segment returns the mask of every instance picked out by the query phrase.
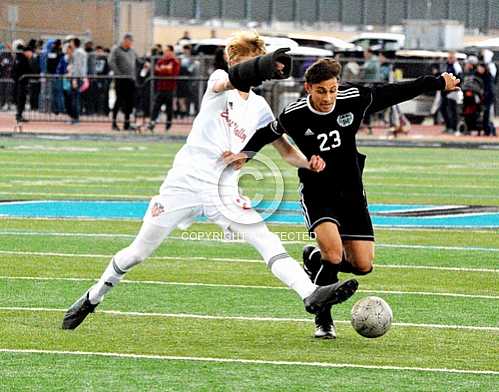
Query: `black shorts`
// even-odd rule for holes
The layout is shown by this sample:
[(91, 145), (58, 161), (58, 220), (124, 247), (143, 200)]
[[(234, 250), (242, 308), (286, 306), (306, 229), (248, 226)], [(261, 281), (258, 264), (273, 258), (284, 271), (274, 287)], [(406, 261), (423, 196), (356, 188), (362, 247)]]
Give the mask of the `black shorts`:
[(363, 191), (325, 191), (316, 186), (300, 184), (299, 190), (301, 199), (300, 201), (302, 208), (306, 226), (308, 230), (312, 235), (315, 228), (321, 223), (327, 221), (335, 223), (343, 240), (355, 240), (374, 241), (374, 233), (367, 202)]

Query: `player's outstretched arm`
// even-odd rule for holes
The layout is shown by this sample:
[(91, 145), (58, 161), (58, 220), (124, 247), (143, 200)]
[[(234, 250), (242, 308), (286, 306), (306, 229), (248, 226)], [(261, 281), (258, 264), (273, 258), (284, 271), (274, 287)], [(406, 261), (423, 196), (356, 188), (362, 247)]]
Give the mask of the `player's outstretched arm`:
[(303, 153), (298, 149), (294, 146), (290, 144), (285, 134), (283, 136), (274, 141), (272, 144), (279, 153), (287, 163), (298, 168), (303, 168), (317, 172), (323, 171), (326, 165), (324, 161), (321, 157), (317, 155), (313, 155), (309, 161)]
[(288, 48), (279, 48), (275, 52), (253, 58), (249, 60), (230, 66), (228, 72), (231, 85), (243, 92), (249, 92), (251, 87), (259, 86), (264, 80), (279, 79), (286, 79), (291, 75), (292, 65), (292, 58), (285, 53), (291, 49)]
[(414, 98), (424, 93), (441, 90), (446, 91), (452, 91), (457, 89), (460, 82), (453, 74), (445, 73), (438, 77), (430, 76), (422, 76), (412, 81), (404, 82), (381, 84), (372, 88), (372, 98), (371, 102), (367, 108), (367, 112), (372, 113), (382, 110), (397, 104)]

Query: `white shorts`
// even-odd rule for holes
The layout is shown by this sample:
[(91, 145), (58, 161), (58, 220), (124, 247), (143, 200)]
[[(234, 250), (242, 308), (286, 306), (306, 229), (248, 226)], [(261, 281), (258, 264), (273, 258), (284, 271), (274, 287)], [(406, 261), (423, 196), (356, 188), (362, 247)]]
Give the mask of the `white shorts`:
[(210, 221), (220, 226), (223, 230), (227, 232), (232, 224), (251, 225), (261, 223), (263, 219), (251, 206), (249, 199), (241, 196), (235, 190), (228, 191), (223, 194), (213, 186), (191, 190), (171, 187), (164, 190), (164, 193), (156, 196), (152, 198), (143, 220), (146, 222), (163, 227), (178, 227), (184, 230), (188, 228), (193, 222), (197, 216), (204, 216)]

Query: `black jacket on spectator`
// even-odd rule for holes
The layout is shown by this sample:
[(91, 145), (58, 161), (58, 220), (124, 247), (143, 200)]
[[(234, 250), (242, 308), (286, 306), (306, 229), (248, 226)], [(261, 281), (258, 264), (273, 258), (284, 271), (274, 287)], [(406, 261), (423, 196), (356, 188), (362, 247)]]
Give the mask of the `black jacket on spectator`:
[(57, 73), (56, 70), (61, 58), (63, 55), (62, 51), (58, 49), (54, 50), (53, 50), (48, 54), (47, 59), (47, 73), (52, 75)]
[(34, 72), (33, 66), (31, 61), (22, 53), (17, 53), (15, 59), (14, 64), (12, 70), (12, 79), (17, 83), (22, 83), (27, 86), (28, 82), (28, 78), (22, 78), (24, 75), (33, 74)]

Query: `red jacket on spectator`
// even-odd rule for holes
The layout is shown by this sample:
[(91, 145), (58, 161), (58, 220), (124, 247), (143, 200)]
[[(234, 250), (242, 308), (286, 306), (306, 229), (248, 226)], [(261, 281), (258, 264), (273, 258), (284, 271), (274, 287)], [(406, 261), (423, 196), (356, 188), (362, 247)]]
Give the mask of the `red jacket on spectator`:
[[(160, 59), (156, 63), (154, 71), (154, 75), (158, 77), (174, 77), (179, 75), (180, 69), (180, 63), (177, 58), (174, 57), (172, 53), (166, 52), (164, 56)], [(157, 80), (155, 86), (157, 91), (174, 91), (176, 88), (176, 79), (166, 79), (164, 80)]]

